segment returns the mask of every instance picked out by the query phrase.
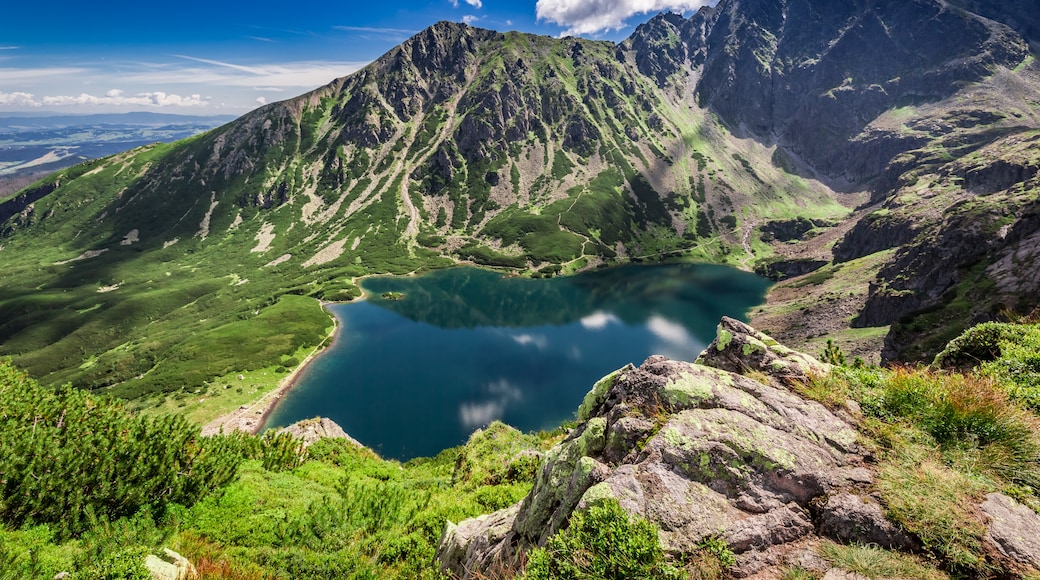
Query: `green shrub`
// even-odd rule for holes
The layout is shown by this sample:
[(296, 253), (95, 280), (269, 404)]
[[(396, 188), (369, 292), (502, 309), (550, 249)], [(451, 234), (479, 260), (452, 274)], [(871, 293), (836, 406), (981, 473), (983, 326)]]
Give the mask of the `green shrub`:
[(152, 576), (143, 563), (148, 551), (138, 548), (131, 548), (107, 553), (95, 566), (76, 574), (75, 579), (80, 580), (151, 580)]
[(303, 442), (287, 432), (268, 430), (260, 437), (249, 436), (236, 432), (225, 436), (232, 446), (237, 445), (239, 454), (245, 459), (255, 459), (261, 461), (264, 469), (274, 472), (291, 470), (302, 464), (307, 455)]
[(1001, 357), (1004, 346), (1019, 342), (1028, 334), (1037, 334), (1035, 327), (1007, 323), (987, 322), (972, 327), (953, 340), (935, 357), (933, 365), (942, 368), (951, 368), (970, 369), (983, 362), (992, 361)]
[(533, 483), (534, 477), (541, 461), (537, 443), (534, 438), (498, 421), (494, 421), (483, 429), (479, 429), (472, 434), (464, 447), (460, 449), (453, 474), (453, 482), (466, 489), (524, 482)]
[(544, 548), (537, 548), (529, 553), (525, 576), (526, 580), (575, 579), (631, 579), (635, 578), (678, 579), (683, 577), (680, 571), (664, 560), (664, 555), (659, 543), (655, 526), (643, 518), (633, 518), (615, 501), (608, 501), (591, 507), (587, 512), (575, 512), (571, 517), (570, 526), (551, 537)]
[(178, 415), (150, 418), (131, 415), (122, 405), (67, 387), (55, 391), (41, 387), (6, 363), (0, 363), (0, 450), (0, 521), (16, 527), (28, 522), (56, 524), (58, 537), (81, 534), (97, 519), (115, 520), (135, 513), (148, 503), (159, 513), (171, 502), (190, 505), (206, 492), (229, 482), (234, 476), (240, 459), (234, 443), (227, 438), (201, 438), (197, 428)]
[(1032, 325), (1025, 328), (1025, 332), (1014, 340), (1004, 340), (999, 343), (1000, 354), (995, 360), (984, 362), (976, 369), (980, 374), (993, 378), (1003, 386), (1012, 399), (1020, 402), (1036, 412), (1040, 412), (1040, 326)]

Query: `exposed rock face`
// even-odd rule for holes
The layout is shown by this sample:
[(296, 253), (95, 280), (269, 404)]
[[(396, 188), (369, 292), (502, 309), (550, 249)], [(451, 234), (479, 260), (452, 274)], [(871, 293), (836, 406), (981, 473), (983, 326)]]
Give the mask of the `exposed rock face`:
[[(723, 319), (717, 339), (694, 364), (653, 356), (638, 368), (629, 365), (605, 377), (588, 393), (578, 412), (579, 425), (570, 436), (547, 453), (530, 494), (516, 507), (446, 528), (438, 554), (443, 570), (460, 578), (477, 578), (489, 572), (489, 566), (515, 561), (519, 553), (540, 544), (566, 524), (572, 512), (614, 497), (627, 511), (647, 518), (659, 527), (662, 546), (670, 553), (691, 552), (705, 537), (719, 535), (738, 556), (737, 575), (749, 575), (780, 559), (776, 554), (790, 544), (818, 534), (845, 541), (872, 542), (894, 547), (911, 547), (913, 542), (887, 521), (875, 504), (859, 499), (873, 479), (863, 460), (854, 427), (816, 402), (806, 400), (783, 386), (829, 369), (825, 364), (781, 346), (736, 320)], [(717, 367), (758, 371), (771, 385)]]
[(288, 426), (279, 431), (286, 432), (301, 440), (306, 447), (323, 438), (345, 439), (360, 448), (365, 446), (344, 431), (339, 425), (330, 419), (322, 417), (317, 417), (310, 419), (303, 420)]
[(909, 551), (919, 547), (916, 542), (896, 526), (885, 518), (880, 505), (863, 496), (847, 493), (830, 496), (821, 508), (820, 523), (820, 533), (843, 542), (856, 542), (876, 545), (883, 548)]
[[(703, 9), (686, 21), (672, 14), (659, 16), (638, 28), (623, 46), (631, 51), (639, 70), (663, 86), (668, 82), (679, 82), (686, 67), (702, 67), (696, 81), (696, 97), (702, 106), (710, 107), (735, 127), (742, 127), (761, 138), (778, 141), (828, 175), (856, 181), (877, 175), (893, 157), (909, 148), (896, 134), (886, 134), (884, 139), (854, 140), (874, 118), (903, 100), (939, 100), (953, 95), (965, 83), (988, 76), (993, 66), (1014, 66), (1027, 55), (1027, 43), (1009, 27), (962, 10), (951, 10), (938, 1), (835, 3), (827, 0), (723, 0), (714, 9)], [(1002, 10), (988, 2), (965, 2), (994, 13), (1017, 13), (1003, 20), (1024, 31), (1036, 21), (1017, 14), (1018, 10)]]
[[(958, 312), (962, 325), (990, 320), (1003, 308), (1025, 313), (1035, 306), (1040, 290), (1040, 279), (1031, 259), (1037, 254), (1037, 240), (1040, 236), (1040, 206), (1035, 193), (1040, 185), (1040, 131), (1030, 131), (1001, 138), (960, 159), (945, 164), (926, 184), (909, 176), (874, 219), (863, 219), (835, 249), (836, 258), (853, 257), (888, 247), (900, 247), (891, 262), (880, 270), (862, 311), (852, 324), (863, 327), (889, 325), (924, 309), (942, 309), (959, 294), (974, 305), (968, 313)], [(913, 324), (896, 325), (886, 341), (885, 360), (929, 358), (936, 352), (920, 352), (914, 347), (921, 339)], [(976, 297), (966, 285), (987, 289)], [(987, 266), (971, 271), (977, 265)]]
[(771, 379), (776, 386), (790, 386), (796, 383), (805, 383), (813, 376), (826, 375), (830, 370), (830, 365), (823, 363), (808, 355), (789, 349), (770, 337), (739, 321), (728, 317), (724, 317), (717, 328), (717, 335), (714, 341), (697, 359), (697, 363), (738, 374), (754, 371), (763, 373)]
[(996, 548), (999, 553), (1024, 567), (1031, 567), (1035, 570), (1040, 570), (1040, 515), (1027, 507), (1002, 494), (992, 492), (981, 505), (982, 511), (989, 519), (986, 541)]
[(827, 261), (809, 258), (803, 259), (779, 260), (757, 265), (755, 268), (755, 273), (775, 281), (780, 281), (799, 276), (816, 271), (829, 263)]

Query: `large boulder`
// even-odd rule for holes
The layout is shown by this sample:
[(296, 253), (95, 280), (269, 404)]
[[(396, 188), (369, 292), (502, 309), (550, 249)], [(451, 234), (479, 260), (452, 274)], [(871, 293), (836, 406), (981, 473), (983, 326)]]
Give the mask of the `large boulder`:
[(746, 324), (728, 317), (723, 317), (717, 328), (717, 335), (713, 342), (701, 353), (696, 363), (740, 374), (756, 371), (768, 377), (776, 384), (790, 386), (797, 382), (805, 383), (814, 376), (825, 375), (830, 372), (830, 365), (819, 361), (813, 357), (786, 347), (770, 337)]
[[(517, 507), (447, 528), (438, 553), (444, 573), (465, 579), (487, 576), (492, 562), (499, 566), (545, 541), (568, 522), (572, 513), (612, 498), (628, 511), (651, 520), (658, 528), (662, 547), (671, 554), (690, 553), (709, 536), (721, 537), (737, 555), (736, 574), (750, 575), (778, 559), (777, 553), (807, 538), (825, 535), (839, 540), (907, 547), (913, 542), (887, 521), (878, 506), (863, 500), (874, 478), (866, 466), (855, 428), (820, 404), (801, 397), (785, 385), (827, 372), (829, 367), (807, 355), (789, 350), (740, 322), (724, 318), (716, 340), (698, 360), (715, 366), (651, 357), (639, 367), (627, 366), (601, 379), (586, 396), (578, 411), (579, 426), (563, 441), (546, 453), (531, 492)], [(716, 366), (753, 372), (754, 379)]]
[(980, 507), (989, 520), (985, 540), (1003, 556), (1011, 560), (1024, 573), (1028, 572), (1037, 573), (1040, 569), (1040, 516), (1031, 509), (1000, 493), (990, 493)]

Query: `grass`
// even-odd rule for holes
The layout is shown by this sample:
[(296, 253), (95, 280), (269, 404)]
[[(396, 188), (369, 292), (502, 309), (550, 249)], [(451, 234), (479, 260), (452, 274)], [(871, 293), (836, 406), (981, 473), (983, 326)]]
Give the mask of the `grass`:
[[(827, 562), (836, 567), (869, 578), (895, 578), (911, 580), (944, 580), (950, 576), (929, 566), (912, 556), (870, 546), (852, 546), (842, 545), (831, 542), (824, 542), (819, 549), (820, 554)], [(790, 580), (807, 577), (791, 574)]]
[(466, 446), (445, 450), (435, 457), (417, 459), (405, 464), (382, 460), (368, 450), (358, 449), (341, 440), (323, 440), (309, 448), (304, 462), (296, 467), (274, 470), (259, 459), (242, 462), (235, 480), (191, 505), (170, 505), (161, 517), (147, 510), (114, 521), (100, 519), (74, 540), (58, 539), (55, 525), (28, 524), (18, 529), (0, 521), (0, 577), (50, 577), (67, 570), (91, 579), (117, 564), (138, 565), (144, 553), (157, 553), (163, 546), (174, 549), (196, 564), (203, 578), (440, 578), (432, 558), (446, 520), (459, 521), (518, 502), (530, 489), (534, 465), (525, 459), (559, 438), (559, 432), (525, 435), (499, 423), (474, 435)]
[[(865, 442), (879, 458), (876, 487), (889, 518), (921, 541), (925, 549), (955, 575), (984, 576), (1002, 573), (988, 557), (983, 538), (987, 530), (977, 507), (987, 493), (1001, 491), (1014, 495), (1027, 505), (1036, 505), (1035, 490), (1040, 489), (1040, 418), (1008, 394), (1018, 376), (995, 378), (978, 373), (943, 372), (919, 368), (840, 367), (825, 377), (819, 377), (798, 388), (801, 394), (833, 408), (845, 408), (853, 400), (865, 416), (862, 429)], [(900, 571), (884, 563), (891, 555), (873, 549), (829, 547), (823, 554), (836, 565), (872, 577), (927, 577), (908, 570)], [(968, 349), (980, 342), (972, 337), (993, 335), (984, 327), (961, 337), (959, 349)], [(1022, 355), (1014, 351), (1000, 354), (992, 363)]]
[(876, 485), (887, 507), (887, 515), (904, 529), (919, 538), (925, 548), (949, 564), (952, 569), (963, 573), (987, 575), (993, 571), (984, 556), (982, 545), (985, 527), (972, 507), (980, 503), (983, 495), (993, 487), (949, 466), (924, 445), (907, 445), (882, 466)]
[[(849, 400), (855, 401), (872, 421), (889, 427), (871, 434), (898, 450), (908, 444), (906, 438), (934, 449), (950, 463), (967, 473), (994, 481), (1040, 488), (1040, 418), (1009, 398), (1004, 386), (987, 377), (972, 374), (944, 373), (921, 369), (898, 368), (889, 370), (872, 367), (853, 368), (845, 367), (798, 387), (800, 394), (834, 408), (844, 407)], [(904, 434), (893, 438), (885, 434), (897, 432)]]

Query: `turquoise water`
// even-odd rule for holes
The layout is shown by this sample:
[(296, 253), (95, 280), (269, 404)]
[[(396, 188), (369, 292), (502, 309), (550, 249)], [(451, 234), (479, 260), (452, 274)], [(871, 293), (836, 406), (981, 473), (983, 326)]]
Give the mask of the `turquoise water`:
[[(448, 447), (463, 444), (471, 432), (497, 418), (524, 431), (552, 428), (572, 417), (586, 392), (598, 378), (630, 362), (637, 365), (654, 353), (691, 361), (713, 338), (718, 320), (724, 315), (739, 317), (762, 301), (769, 281), (734, 269), (719, 266), (685, 265), (632, 265), (548, 280), (505, 278), (493, 272), (469, 268), (453, 268), (411, 278), (373, 278), (363, 281), (369, 300), (329, 306), (341, 323), (336, 342), (302, 372), (296, 387), (283, 399), (268, 421), (268, 427), (283, 426), (305, 418), (325, 415), (340, 424), (348, 433), (383, 456), (400, 459), (433, 455)], [(403, 300), (384, 299), (383, 293), (403, 292)]]

